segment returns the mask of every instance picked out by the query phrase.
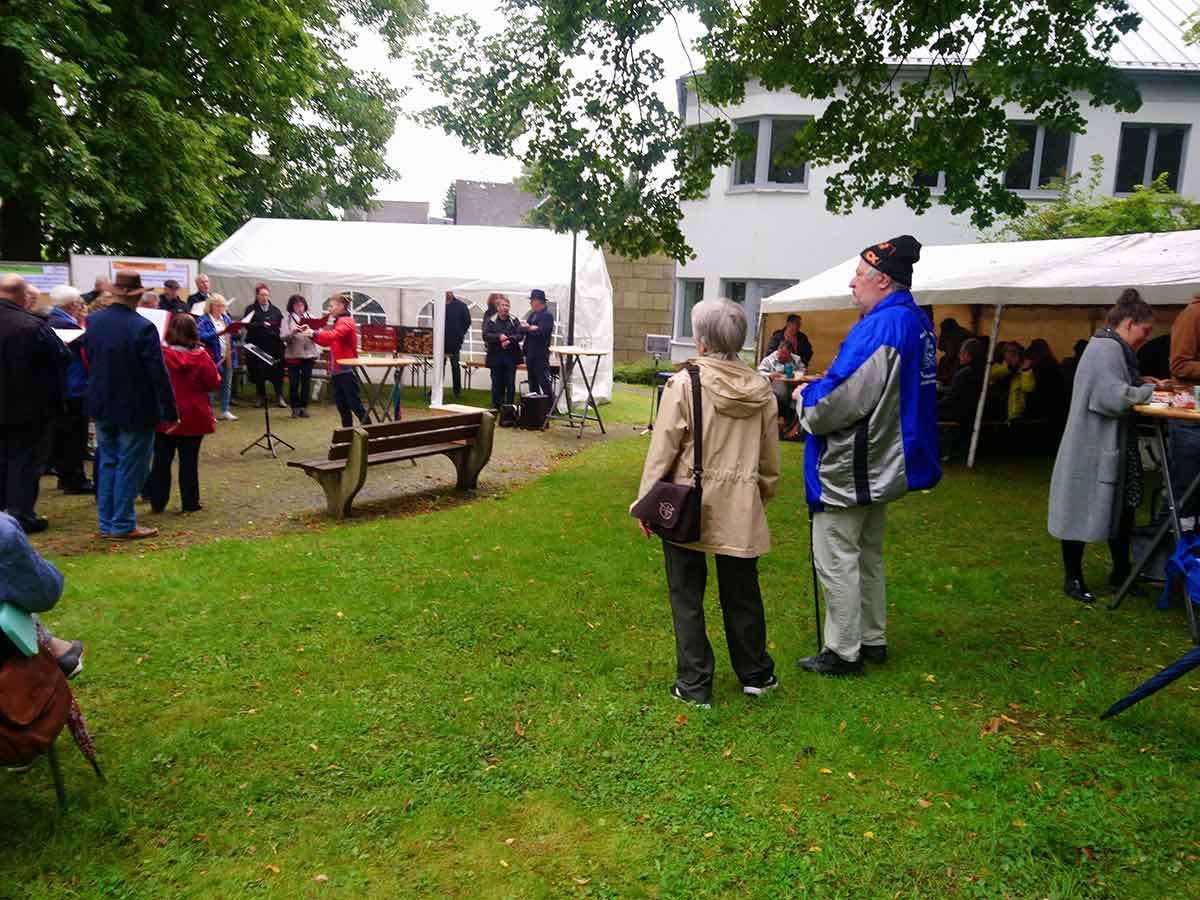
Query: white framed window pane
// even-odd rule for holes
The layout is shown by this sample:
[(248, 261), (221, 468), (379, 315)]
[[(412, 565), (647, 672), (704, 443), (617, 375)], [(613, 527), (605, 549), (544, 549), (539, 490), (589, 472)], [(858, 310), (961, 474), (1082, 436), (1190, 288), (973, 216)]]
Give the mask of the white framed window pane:
[(1005, 173), (1005, 187), (1015, 190), (1028, 190), (1034, 186), (1035, 156), (1038, 133), (1038, 125), (1031, 123), (1009, 123), (1009, 130), (1015, 141), (1019, 142), (1022, 147), (1019, 154), (1010, 164)]
[(767, 179), (770, 184), (801, 184), (805, 183), (806, 164), (802, 162), (795, 164), (785, 164), (781, 161), (791, 149), (796, 134), (804, 124), (801, 120), (775, 119), (772, 123), (768, 175)]
[(757, 150), (760, 127), (759, 119), (751, 121), (738, 123), (737, 128), (740, 132), (747, 134), (754, 139), (754, 146), (746, 153), (737, 157), (734, 166), (734, 185), (741, 185), (754, 184), (756, 179), (756, 170)]
[(694, 279), (680, 279), (679, 305), (681, 310), (680, 333), (682, 337), (692, 337), (691, 312), (695, 305), (703, 300), (704, 288), (704, 280)]
[(1184, 127), (1157, 128), (1157, 135), (1151, 179), (1165, 172), (1168, 176), (1167, 183), (1172, 190), (1178, 190), (1179, 177), (1181, 170), (1186, 132)]
[(723, 280), (723, 296), (740, 305), (744, 305), (746, 300), (747, 282), (738, 280)]
[(1145, 126), (1123, 125), (1121, 131), (1115, 189), (1117, 193), (1132, 193), (1136, 186), (1142, 183), (1144, 179), (1151, 129)]
[(1068, 173), (1071, 132), (1061, 129), (1048, 128), (1044, 130), (1041, 155), (1034, 187), (1039, 189), (1053, 180), (1064, 180)]

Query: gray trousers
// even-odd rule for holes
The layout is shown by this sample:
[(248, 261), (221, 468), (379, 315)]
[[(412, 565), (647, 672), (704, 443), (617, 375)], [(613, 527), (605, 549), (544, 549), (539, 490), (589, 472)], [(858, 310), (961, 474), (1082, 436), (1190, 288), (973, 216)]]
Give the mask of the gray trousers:
[[(676, 639), (677, 671), (676, 685), (684, 696), (697, 700), (709, 701), (716, 659), (705, 630), (704, 603), (707, 575), (706, 554), (663, 541), (664, 559)], [(733, 669), (743, 684), (759, 686), (768, 682), (774, 673), (774, 663), (766, 648), (766, 626), (758, 578), (756, 558), (743, 558), (715, 554), (718, 584), (727, 644)]]
[(826, 510), (813, 515), (813, 551), (817, 572), (826, 603), (824, 634), (825, 647), (847, 661), (857, 660), (862, 644), (877, 646), (886, 645), (886, 603), (884, 570), (882, 550), (886, 527), (886, 504), (873, 504), (868, 506)]

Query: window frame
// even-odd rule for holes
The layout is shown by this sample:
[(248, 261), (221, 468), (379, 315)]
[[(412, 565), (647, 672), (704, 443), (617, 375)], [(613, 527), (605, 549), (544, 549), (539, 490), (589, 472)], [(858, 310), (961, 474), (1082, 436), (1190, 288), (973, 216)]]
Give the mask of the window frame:
[[(1032, 184), (1028, 187), (1009, 187), (1007, 183), (1008, 169), (1003, 170), (1002, 176), (1005, 182), (1005, 188), (1020, 195), (1040, 197), (1057, 196), (1058, 191), (1042, 187), (1049, 179), (1042, 174), (1043, 154), (1047, 130), (1065, 130), (1068, 138), (1064, 178), (1071, 176), (1076, 134), (1064, 129), (1055, 129), (1030, 119), (1010, 119), (1005, 123), (1009, 126), (1035, 126), (1037, 130), (1035, 136), (1033, 151), (1033, 162), (1030, 179)], [(939, 180), (944, 184), (944, 172), (939, 172)]]
[(797, 122), (802, 124), (812, 121), (814, 117), (810, 115), (761, 115), (735, 120), (736, 127), (753, 122), (758, 122), (758, 132), (755, 156), (755, 178), (753, 182), (737, 183), (739, 158), (734, 159), (729, 167), (727, 193), (751, 193), (757, 191), (778, 191), (804, 193), (809, 191), (812, 164), (806, 159), (803, 163), (803, 178), (797, 182), (773, 182), (768, 180), (771, 166), (771, 145), (775, 122)]
[(673, 339), (677, 342), (694, 344), (694, 335), (685, 333), (684, 327), (685, 322), (690, 329), (690, 310), (684, 313), (686, 286), (691, 283), (696, 283), (700, 285), (701, 296), (697, 302), (701, 302), (704, 298), (705, 286), (706, 279), (702, 277), (688, 277), (680, 276), (675, 279), (675, 311), (674, 335)]
[(1155, 176), (1154, 170), (1154, 160), (1160, 129), (1180, 130), (1183, 134), (1178, 171), (1175, 180), (1176, 184), (1174, 190), (1178, 193), (1182, 187), (1187, 160), (1187, 152), (1191, 128), (1189, 123), (1179, 123), (1124, 121), (1119, 124), (1118, 145), (1113, 174), (1113, 197), (1131, 197), (1135, 191), (1118, 190), (1117, 180), (1120, 170), (1121, 154), (1126, 128), (1149, 130), (1141, 185), (1150, 184)]

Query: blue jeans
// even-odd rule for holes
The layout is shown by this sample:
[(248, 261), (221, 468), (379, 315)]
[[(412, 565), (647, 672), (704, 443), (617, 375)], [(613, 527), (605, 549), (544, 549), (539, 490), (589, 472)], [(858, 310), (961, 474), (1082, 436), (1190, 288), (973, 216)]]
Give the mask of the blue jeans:
[(220, 387), (209, 395), (210, 404), (213, 403), (219, 393), (221, 403), (220, 413), (228, 413), (230, 406), (233, 367), (228, 361), (222, 366), (218, 366), (218, 370), (221, 375), (221, 383)]
[[(1200, 472), (1200, 425), (1178, 421), (1170, 421), (1169, 426), (1168, 450), (1170, 459), (1170, 474), (1177, 497), (1181, 497)], [(1194, 517), (1200, 512), (1200, 490), (1198, 490), (1184, 507), (1178, 510), (1180, 517)]]
[(137, 429), (108, 425), (96, 422), (98, 452), (96, 470), (97, 506), (100, 532), (107, 535), (128, 533), (137, 527), (134, 501), (147, 478), (153, 453), (155, 433), (153, 429)]
[(495, 360), (490, 368), (491, 378), (491, 400), (493, 409), (497, 409), (504, 404), (513, 404), (515, 396), (516, 361), (510, 356), (501, 356)]

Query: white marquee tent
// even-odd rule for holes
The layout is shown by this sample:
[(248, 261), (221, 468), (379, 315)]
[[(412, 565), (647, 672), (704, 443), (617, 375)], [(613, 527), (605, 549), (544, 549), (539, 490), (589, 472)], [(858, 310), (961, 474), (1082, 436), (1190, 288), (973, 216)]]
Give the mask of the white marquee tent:
[[(444, 292), (452, 289), (460, 298), (483, 307), (490, 292), (507, 293), (517, 315), (528, 309), (529, 290), (540, 287), (557, 304), (565, 330), (571, 278), (572, 237), (540, 229), (253, 218), (202, 260), (202, 268), (213, 280), (213, 289), (228, 296), (236, 310), (251, 302), (255, 283), (266, 282), (281, 306), (280, 295), (305, 293), (315, 310), (332, 294), (356, 290), (378, 301), (389, 323), (416, 324), (419, 311), (433, 299), (434, 356), (432, 378), (432, 403), (442, 403)], [(602, 251), (580, 237), (576, 270), (575, 342), (611, 351), (613, 340), (612, 289)], [(612, 356), (602, 358), (594, 390), (599, 400), (612, 399)], [(582, 397), (582, 382), (576, 372), (577, 394)]]
[[(918, 303), (934, 305), (993, 305), (996, 311), (990, 339), (998, 340), (1004, 306), (1110, 305), (1123, 287), (1137, 287), (1148, 302), (1157, 305), (1184, 305), (1200, 294), (1200, 230), (1178, 232), (1060, 240), (966, 244), (924, 247), (914, 271), (914, 293)], [(762, 301), (761, 314), (853, 309), (853, 302), (848, 285), (860, 259), (856, 256)], [(968, 463), (973, 466), (984, 404), (981, 395), (975, 421)]]

